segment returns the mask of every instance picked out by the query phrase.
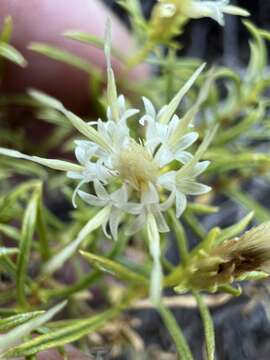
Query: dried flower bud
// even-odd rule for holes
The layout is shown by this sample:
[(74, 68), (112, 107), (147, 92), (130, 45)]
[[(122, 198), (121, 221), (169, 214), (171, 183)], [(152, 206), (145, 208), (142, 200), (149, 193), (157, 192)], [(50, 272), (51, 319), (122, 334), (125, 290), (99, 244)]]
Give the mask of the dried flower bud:
[(270, 222), (267, 222), (246, 232), (243, 236), (225, 242), (213, 248), (208, 253), (202, 250), (193, 256), (189, 264), (184, 271), (183, 282), (175, 288), (176, 291), (183, 292), (191, 289), (216, 291), (220, 285), (229, 284), (234, 281), (248, 279), (250, 274), (253, 273), (262, 278), (266, 277), (267, 274), (270, 274)]

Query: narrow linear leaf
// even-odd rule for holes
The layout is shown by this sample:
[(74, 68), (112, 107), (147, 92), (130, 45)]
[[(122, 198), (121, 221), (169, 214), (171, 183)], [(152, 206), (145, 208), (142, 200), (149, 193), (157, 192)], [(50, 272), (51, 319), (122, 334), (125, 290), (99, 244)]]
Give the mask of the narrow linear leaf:
[(39, 197), (38, 199), (37, 220), (37, 229), (39, 237), (40, 249), (41, 256), (44, 261), (47, 261), (50, 257), (50, 250), (48, 238), (48, 232), (47, 225), (45, 219), (45, 213), (42, 202), (42, 187), (40, 187)]
[(0, 42), (0, 57), (2, 57), (22, 67), (26, 67), (27, 65), (27, 63), (23, 56), (12, 46), (6, 43), (2, 42)]
[(227, 228), (222, 230), (220, 234), (217, 238), (215, 242), (217, 244), (219, 244), (225, 241), (226, 240), (231, 239), (235, 237), (245, 230), (249, 223), (250, 223), (254, 216), (254, 212), (253, 211), (248, 214), (242, 219), (237, 223)]
[(55, 170), (64, 171), (80, 171), (82, 170), (82, 166), (65, 161), (53, 159), (48, 159), (35, 156), (31, 156), (27, 155), (15, 150), (0, 147), (0, 155), (1, 155), (7, 156), (15, 158), (19, 158), (32, 161)]
[(221, 292), (223, 292), (229, 294), (233, 296), (240, 296), (242, 294), (242, 290), (240, 286), (234, 287), (230, 285), (226, 284), (227, 285), (221, 285), (218, 287), (218, 291)]
[(43, 311), (33, 311), (35, 312), (30, 312), (26, 313), (13, 315), (3, 319), (0, 319), (0, 332), (4, 332), (10, 330), (10, 329), (20, 325), (34, 318), (35, 318), (45, 312)]
[(188, 244), (186, 236), (185, 231), (180, 221), (176, 217), (175, 212), (171, 209), (168, 211), (171, 223), (171, 227), (172, 227), (176, 237), (178, 247), (180, 254), (181, 259), (184, 265), (187, 262), (188, 258)]
[(56, 60), (66, 64), (72, 66), (89, 74), (100, 77), (101, 76), (101, 72), (97, 67), (90, 63), (86, 60), (79, 57), (69, 52), (45, 43), (32, 42), (28, 47), (29, 50), (36, 52), (54, 60)]
[[(28, 182), (24, 182), (23, 184), (19, 185), (13, 190), (9, 193), (3, 197), (0, 198), (0, 213), (2, 216), (1, 212), (8, 208), (15, 206), (15, 201), (16, 203), (17, 199), (21, 199), (28, 195), (28, 191), (29, 191), (35, 188), (38, 183), (36, 180), (32, 180)], [(0, 155), (1, 153), (1, 147), (0, 149)]]
[(122, 306), (118, 306), (102, 313), (94, 316), (88, 319), (78, 320), (70, 326), (62, 327), (56, 330), (52, 330), (48, 333), (37, 337), (18, 346), (11, 349), (2, 355), (6, 358), (13, 357), (27, 356), (52, 348), (58, 347), (76, 341), (81, 338), (100, 328), (120, 313), (122, 309)]
[(11, 36), (13, 28), (13, 23), (11, 15), (4, 18), (4, 23), (2, 31), (0, 35), (0, 42), (9, 43)]
[[(94, 35), (79, 31), (74, 30), (70, 30), (65, 32), (62, 35), (73, 40), (75, 40), (95, 47), (103, 50), (104, 48), (104, 40), (95, 36)], [(124, 55), (114, 48), (112, 48), (112, 55), (119, 59), (119, 60), (124, 61)]]
[(174, 341), (179, 358), (179, 359), (184, 360), (192, 360), (193, 358), (191, 351), (182, 331), (180, 327), (177, 323), (173, 315), (170, 310), (165, 307), (164, 305), (159, 305), (158, 310), (171, 336)]
[(205, 230), (202, 225), (197, 218), (191, 211), (190, 208), (188, 211), (188, 209), (184, 212), (183, 217), (184, 221), (186, 222), (194, 234), (200, 238), (200, 239), (204, 239), (206, 236), (207, 235)]
[(67, 110), (60, 101), (42, 92), (36, 90), (30, 89), (28, 92), (30, 96), (43, 105), (52, 108), (61, 112), (78, 131), (82, 134), (102, 147), (107, 151), (110, 151), (110, 146), (103, 137), (99, 134), (97, 130), (85, 122), (79, 117), (70, 111)]
[(19, 232), (16, 228), (9, 225), (4, 224), (0, 224), (0, 233), (2, 233), (6, 236), (16, 241), (18, 241), (20, 240), (20, 236)]
[(254, 217), (260, 222), (264, 222), (269, 221), (270, 217), (270, 211), (266, 208), (260, 204), (254, 199), (246, 193), (242, 192), (241, 190), (235, 189), (230, 189), (225, 191), (225, 194), (230, 197), (233, 201), (235, 201), (239, 203), (246, 208), (246, 209), (251, 210), (254, 212)]
[(81, 230), (78, 235), (76, 239), (74, 240), (63, 249), (46, 263), (44, 267), (44, 273), (51, 274), (58, 269), (74, 254), (81, 244), (89, 234), (101, 226), (103, 222), (107, 220), (110, 211), (110, 207), (105, 207), (92, 218), (89, 221)]
[(187, 205), (187, 209), (189, 209), (192, 213), (197, 214), (203, 215), (204, 214), (213, 214), (218, 212), (219, 208), (215, 206), (208, 205), (196, 203), (190, 203)]
[(213, 322), (209, 311), (202, 298), (199, 293), (193, 292), (193, 294), (197, 302), (201, 316), (203, 322), (205, 337), (207, 356), (207, 360), (214, 360), (215, 356), (215, 335)]
[(13, 348), (16, 344), (22, 340), (22, 338), (28, 335), (33, 331), (42, 325), (47, 322), (63, 309), (67, 302), (65, 301), (60, 303), (44, 313), (29, 321), (28, 322), (17, 327), (6, 334), (0, 336), (0, 358), (5, 359), (10, 355), (2, 354), (6, 351), (11, 352), (17, 347)]
[(0, 247), (0, 258), (3, 257), (16, 254), (20, 251), (16, 248), (12, 248)]
[(142, 276), (119, 263), (115, 261), (87, 252), (83, 251), (80, 251), (81, 255), (86, 258), (87, 261), (97, 269), (110, 274), (122, 280), (141, 283), (147, 283), (147, 279)]
[(22, 232), (19, 250), (20, 250), (17, 262), (16, 281), (18, 300), (23, 307), (27, 305), (25, 294), (25, 284), (27, 269), (29, 262), (31, 244), (33, 240), (33, 237), (35, 229), (37, 215), (38, 203), (38, 196), (37, 192), (34, 192), (27, 206), (24, 216), (22, 226)]

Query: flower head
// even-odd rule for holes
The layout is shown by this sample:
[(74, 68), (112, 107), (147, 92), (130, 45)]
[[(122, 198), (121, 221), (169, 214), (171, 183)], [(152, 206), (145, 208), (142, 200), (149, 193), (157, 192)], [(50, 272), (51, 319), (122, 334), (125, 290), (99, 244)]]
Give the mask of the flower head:
[[(198, 138), (198, 134), (194, 129), (192, 122), (199, 109), (201, 104), (207, 96), (210, 84), (208, 79), (203, 87), (196, 102), (181, 119), (175, 113), (181, 101), (203, 70), (205, 65), (200, 66), (169, 103), (157, 111), (149, 99), (143, 98), (145, 113), (139, 119), (137, 124), (144, 136), (139, 138), (132, 136), (129, 126), (130, 119), (140, 111), (136, 109), (126, 109), (124, 95), (118, 95), (110, 59), (110, 43), (108, 33), (105, 48), (108, 78), (107, 97), (108, 105), (106, 122), (99, 119), (95, 122), (87, 123), (65, 108), (59, 101), (37, 91), (31, 91), (31, 95), (44, 105), (59, 111), (78, 129), (85, 139), (75, 141), (75, 155), (79, 165), (67, 164), (62, 168), (67, 170), (67, 176), (78, 182), (73, 194), (73, 203), (75, 207), (77, 195), (89, 205), (109, 209), (102, 223), (104, 233), (109, 236), (107, 232), (107, 223), (113, 238), (117, 239), (117, 230), (123, 218), (130, 219), (129, 233), (134, 233), (140, 230), (145, 224), (150, 214), (156, 220), (158, 231), (163, 232), (170, 231), (163, 214), (175, 204), (178, 218), (185, 209), (187, 201), (186, 196), (201, 194), (211, 190), (208, 186), (198, 183), (196, 179), (207, 167), (209, 162), (200, 162), (199, 160), (214, 134), (207, 136), (193, 156), (189, 150)], [(15, 152), (8, 151), (9, 155), (28, 159), (42, 163), (40, 159)], [(44, 164), (50, 164), (52, 160), (42, 160)], [(86, 191), (86, 185), (90, 184), (90, 192)], [(175, 170), (170, 170), (173, 161)]]
[(220, 25), (224, 25), (224, 14), (228, 14), (242, 16), (249, 16), (249, 12), (237, 6), (229, 5), (229, 0), (206, 1), (200, 0), (159, 0), (161, 8), (160, 13), (165, 17), (172, 17), (177, 11), (179, 15), (184, 15), (185, 17), (194, 19), (198, 18), (209, 17), (217, 21)]
[(184, 281), (179, 284), (175, 289), (179, 292), (186, 291), (190, 289), (216, 291), (219, 286), (239, 280), (264, 278), (270, 274), (270, 221), (253, 228), (245, 233), (241, 237), (226, 241), (214, 247), (209, 251), (200, 251), (193, 257), (189, 267), (184, 271), (186, 275)]

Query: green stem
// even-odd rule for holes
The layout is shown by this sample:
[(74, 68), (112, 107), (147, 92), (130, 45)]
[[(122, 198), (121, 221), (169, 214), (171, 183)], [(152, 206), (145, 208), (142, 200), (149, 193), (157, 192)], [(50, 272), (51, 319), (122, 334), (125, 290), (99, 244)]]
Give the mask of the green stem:
[(161, 304), (160, 304), (158, 308), (158, 310), (171, 336), (174, 341), (178, 355), (179, 355), (179, 359), (184, 360), (193, 360), (193, 357), (191, 351), (183, 333), (182, 330), (171, 312), (171, 311)]
[(205, 337), (207, 356), (207, 360), (214, 360), (215, 356), (215, 335), (213, 322), (209, 310), (205, 304), (201, 295), (197, 292), (193, 291), (193, 294), (196, 300), (201, 316), (203, 322)]
[(184, 229), (182, 225), (178, 219), (176, 218), (175, 213), (171, 208), (168, 212), (169, 216), (170, 223), (174, 230), (176, 236), (177, 244), (180, 253), (181, 259), (183, 264), (186, 264), (188, 257), (188, 246), (186, 237)]

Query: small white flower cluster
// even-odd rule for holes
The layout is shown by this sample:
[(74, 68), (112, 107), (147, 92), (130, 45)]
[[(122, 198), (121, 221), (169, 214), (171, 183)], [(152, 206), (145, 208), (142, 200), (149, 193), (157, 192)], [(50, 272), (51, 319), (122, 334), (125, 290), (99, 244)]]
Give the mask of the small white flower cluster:
[(239, 7), (233, 5), (229, 5), (230, 0), (205, 1), (201, 0), (158, 0), (161, 4), (162, 8), (162, 16), (167, 17), (171, 17), (175, 14), (177, 10), (186, 17), (191, 18), (197, 19), (198, 18), (209, 17), (217, 21), (220, 25), (224, 25), (224, 14), (227, 14), (243, 16), (249, 16), (248, 11)]
[[(106, 229), (107, 222), (113, 238), (117, 238), (118, 227), (125, 213), (137, 216), (128, 230), (130, 234), (137, 232), (144, 226), (149, 213), (153, 213), (160, 232), (170, 231), (162, 213), (175, 204), (177, 218), (181, 215), (185, 209), (187, 203), (186, 196), (203, 194), (210, 191), (210, 187), (196, 182), (196, 177), (202, 173), (209, 165), (208, 161), (199, 161), (213, 134), (206, 138), (194, 156), (186, 150), (198, 139), (198, 134), (192, 128), (191, 122), (205, 96), (200, 96), (196, 106), (189, 112), (181, 118), (174, 114), (179, 103), (203, 69), (204, 64), (194, 74), (169, 104), (165, 106), (157, 113), (150, 100), (143, 98), (145, 109), (145, 115), (139, 119), (139, 123), (144, 129), (145, 137), (137, 141), (131, 136), (128, 124), (128, 119), (140, 111), (135, 109), (126, 109), (124, 95), (118, 97), (108, 96), (111, 102), (107, 112), (107, 122), (100, 120), (87, 126), (96, 127), (99, 141), (76, 141), (75, 155), (81, 166), (80, 171), (69, 171), (67, 175), (71, 178), (80, 180), (73, 197), (74, 204), (77, 193), (86, 202), (92, 206), (109, 207), (110, 211), (103, 225), (104, 232), (108, 235)], [(94, 195), (80, 190), (81, 186), (87, 183), (93, 183)], [(179, 169), (171, 171), (168, 165), (176, 160)], [(114, 80), (111, 76), (110, 93), (116, 94)], [(109, 192), (119, 184), (117, 190)]]

